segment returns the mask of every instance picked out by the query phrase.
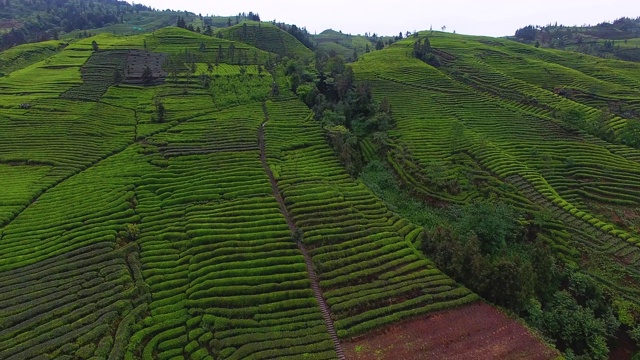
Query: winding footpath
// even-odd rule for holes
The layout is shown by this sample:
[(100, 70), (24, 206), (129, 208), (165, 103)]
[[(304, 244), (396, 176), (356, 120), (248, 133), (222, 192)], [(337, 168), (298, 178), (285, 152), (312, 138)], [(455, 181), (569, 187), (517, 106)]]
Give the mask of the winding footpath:
[[(345, 360), (346, 358), (341, 344), (338, 338), (333, 321), (330, 310), (322, 294), (317, 275), (313, 266), (312, 259), (299, 238), (296, 243), (304, 258), (311, 283), (312, 290), (320, 308), (325, 325), (334, 345), (337, 356), (339, 360)], [(269, 178), (272, 188), (273, 194), (280, 206), (280, 210), (285, 218), (292, 236), (300, 232), (299, 231), (286, 207), (283, 199), (278, 187), (277, 182), (267, 162), (265, 147), (264, 132), (264, 127), (267, 121), (260, 126), (258, 137), (260, 152), (260, 158), (263, 167)]]

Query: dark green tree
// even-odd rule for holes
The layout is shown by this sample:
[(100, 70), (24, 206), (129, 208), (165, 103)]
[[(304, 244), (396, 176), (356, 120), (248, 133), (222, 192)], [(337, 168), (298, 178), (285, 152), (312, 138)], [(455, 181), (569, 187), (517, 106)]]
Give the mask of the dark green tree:
[(152, 84), (154, 80), (153, 74), (151, 68), (147, 65), (143, 71), (142, 77), (142, 81), (145, 86), (148, 86)]
[(213, 31), (211, 25), (207, 25), (205, 29), (204, 34), (208, 36), (212, 36), (213, 35)]
[(231, 63), (235, 62), (234, 61), (235, 53), (235, 46), (232, 42), (229, 46), (228, 51), (228, 55)]
[(222, 46), (220, 43), (218, 46), (218, 50), (217, 55), (215, 61), (215, 66), (218, 66), (223, 59), (224, 54), (223, 51)]
[(160, 101), (156, 101), (156, 121), (159, 123), (161, 123), (165, 121), (166, 115), (166, 110), (164, 104)]
[(186, 22), (184, 18), (182, 17), (178, 17), (177, 22), (177, 27), (184, 28), (186, 28)]
[(114, 67), (113, 81), (116, 86), (120, 84), (124, 79), (122, 72), (116, 67)]

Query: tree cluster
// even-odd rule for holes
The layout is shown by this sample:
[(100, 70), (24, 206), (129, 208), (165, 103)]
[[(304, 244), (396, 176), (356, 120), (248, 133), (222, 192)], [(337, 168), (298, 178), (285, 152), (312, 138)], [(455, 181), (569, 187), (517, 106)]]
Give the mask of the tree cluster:
[(47, 40), (55, 38), (60, 31), (70, 32), (76, 30), (83, 30), (97, 28), (121, 22), (123, 14), (138, 11), (147, 11), (152, 9), (139, 4), (132, 5), (125, 1), (109, 0), (82, 1), (75, 0), (0, 0), (0, 18), (7, 19), (14, 19), (22, 25), (0, 35), (0, 50), (24, 43), (29, 42)]
[(432, 66), (437, 67), (441, 66), (439, 58), (432, 52), (431, 44), (429, 40), (426, 36), (422, 39), (418, 38), (414, 43), (412, 55), (416, 58)]
[(299, 41), (306, 47), (310, 49), (315, 51), (317, 47), (316, 43), (305, 27), (301, 28), (295, 25), (290, 25), (283, 23), (277, 23), (273, 20), (273, 25), (277, 26), (280, 29), (287, 32), (293, 36)]
[(515, 34), (516, 38), (527, 41), (532, 41), (536, 40), (537, 31), (535, 27), (532, 25), (530, 25), (523, 28), (516, 30)]
[(292, 60), (287, 63), (285, 73), (288, 77), (292, 89), (314, 112), (316, 119), (321, 122), (327, 134), (328, 139), (339, 158), (349, 173), (355, 175), (362, 169), (362, 162), (358, 148), (358, 141), (363, 138), (376, 133), (383, 133), (394, 126), (390, 103), (385, 99), (380, 104), (374, 101), (371, 86), (368, 82), (356, 82), (354, 74), (352, 70), (341, 56), (336, 54), (330, 55), (322, 51), (317, 50), (314, 69), (308, 68), (296, 60)]
[(538, 215), (528, 220), (505, 204), (497, 202), (482, 201), (450, 209), (448, 221), (444, 221), (425, 233), (422, 242), (422, 250), (445, 272), (492, 303), (506, 308), (524, 317), (527, 322), (555, 341), (558, 348), (569, 355), (583, 356), (595, 359), (606, 359), (608, 352), (607, 343), (621, 326), (613, 311), (612, 298), (591, 278), (558, 261), (538, 236), (544, 227), (542, 217)]

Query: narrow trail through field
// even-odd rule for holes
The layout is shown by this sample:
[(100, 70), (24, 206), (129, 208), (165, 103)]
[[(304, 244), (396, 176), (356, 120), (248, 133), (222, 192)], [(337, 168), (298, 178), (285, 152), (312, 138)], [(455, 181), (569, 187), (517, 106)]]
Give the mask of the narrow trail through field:
[[(312, 259), (304, 246), (299, 239), (295, 242), (304, 257), (311, 284), (312, 290), (320, 308), (325, 325), (334, 345), (338, 359), (342, 360), (346, 359), (342, 346), (338, 338), (332, 318), (330, 310), (322, 294), (318, 278), (313, 266)], [(283, 199), (278, 187), (277, 182), (267, 162), (265, 147), (264, 132), (264, 127), (268, 120), (267, 118), (259, 128), (258, 140), (260, 151), (260, 157), (263, 167), (269, 178), (274, 196), (279, 203), (280, 209), (286, 220), (292, 236), (299, 232), (299, 231), (286, 207)]]

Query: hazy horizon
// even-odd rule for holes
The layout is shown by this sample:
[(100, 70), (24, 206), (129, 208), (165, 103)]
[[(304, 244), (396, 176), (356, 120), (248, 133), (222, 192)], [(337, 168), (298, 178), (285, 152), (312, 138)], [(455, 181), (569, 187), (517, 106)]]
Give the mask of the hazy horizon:
[(515, 2), (504, 0), (490, 1), (479, 1), (459, 0), (430, 4), (413, 0), (391, 3), (379, 0), (368, 1), (365, 5), (361, 3), (355, 4), (344, 1), (328, 0), (317, 3), (322, 6), (311, 8), (297, 1), (287, 0), (263, 1), (245, 0), (217, 3), (204, 3), (199, 1), (187, 0), (177, 3), (170, 0), (141, 0), (136, 2), (158, 9), (186, 10), (197, 14), (229, 16), (251, 11), (258, 13), (263, 21), (275, 20), (304, 27), (311, 33), (319, 33), (327, 29), (331, 29), (353, 34), (376, 33), (380, 35), (394, 35), (401, 32), (430, 29), (439, 30), (446, 25), (446, 31), (474, 35), (500, 36), (513, 35), (516, 29), (529, 25), (544, 25), (557, 23), (569, 26), (588, 24), (593, 25), (623, 17), (635, 18), (640, 16), (640, 2), (631, 4), (629, 0), (611, 0), (605, 4), (601, 1), (589, 0), (581, 1), (577, 7), (575, 1), (559, 0), (539, 0), (534, 6), (524, 7)]

